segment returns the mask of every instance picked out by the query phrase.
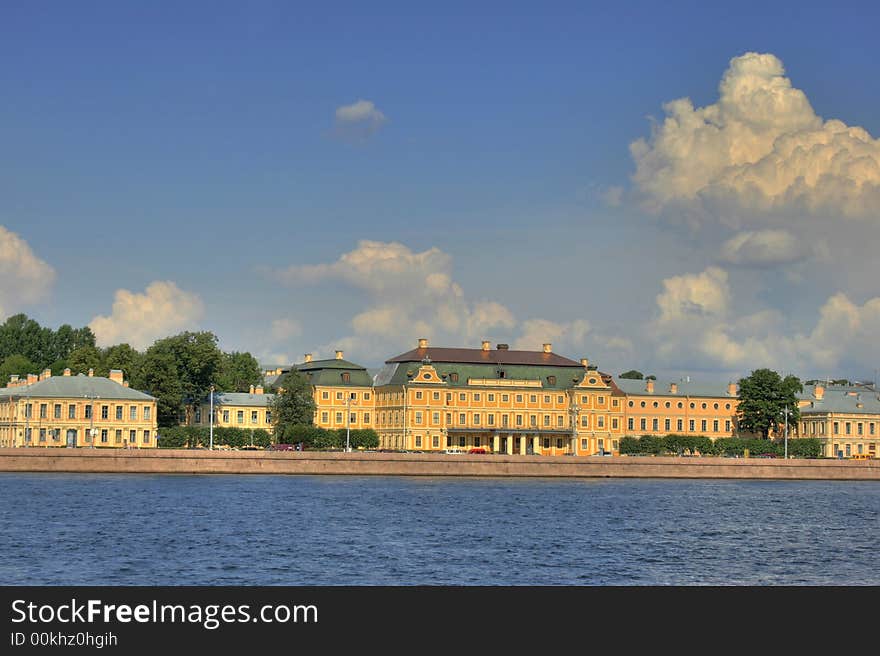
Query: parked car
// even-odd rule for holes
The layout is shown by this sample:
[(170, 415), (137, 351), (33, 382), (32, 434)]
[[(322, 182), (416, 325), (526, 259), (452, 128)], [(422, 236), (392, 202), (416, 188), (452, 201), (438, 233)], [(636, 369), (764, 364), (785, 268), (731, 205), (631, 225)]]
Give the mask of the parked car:
[(443, 453), (448, 454), (462, 454), (464, 453), (461, 449), (457, 448), (448, 448), (443, 451)]
[(486, 454), (487, 452), (488, 451), (484, 448), (480, 447), (475, 447), (468, 450), (468, 454)]

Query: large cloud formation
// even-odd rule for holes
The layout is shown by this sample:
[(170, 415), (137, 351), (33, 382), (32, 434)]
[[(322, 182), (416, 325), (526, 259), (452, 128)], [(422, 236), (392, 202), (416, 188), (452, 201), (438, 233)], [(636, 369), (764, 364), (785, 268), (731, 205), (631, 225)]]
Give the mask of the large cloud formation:
[(410, 348), (418, 337), (427, 337), (436, 345), (478, 346), (480, 339), (510, 340), (514, 348), (540, 350), (542, 343), (551, 342), (557, 352), (575, 351), (582, 354), (588, 335), (607, 349), (630, 349), (631, 343), (618, 340), (606, 340), (592, 333), (589, 322), (583, 319), (562, 323), (539, 318), (519, 321), (505, 305), (491, 299), (471, 300), (452, 276), (452, 257), (435, 247), (417, 253), (402, 243), (363, 240), (353, 250), (343, 254), (335, 262), (313, 265), (297, 265), (275, 272), (275, 277), (288, 285), (306, 285), (336, 281), (364, 292), (367, 308), (355, 314), (351, 320), (352, 334), (322, 346), (321, 351), (326, 354), (336, 348), (351, 351), (361, 358), (378, 358)]
[(745, 210), (770, 211), (783, 208), (812, 212), (829, 211), (848, 217), (876, 217), (880, 214), (880, 142), (860, 127), (851, 127), (838, 120), (824, 120), (815, 114), (804, 92), (792, 86), (778, 57), (750, 52), (731, 60), (720, 84), (718, 103), (696, 108), (688, 97), (664, 104), (666, 119), (655, 128), (649, 140), (637, 140), (629, 146), (637, 167), (633, 179), (651, 209), (658, 211), (670, 204), (733, 205)]
[(20, 306), (34, 303), (43, 299), (51, 287), (56, 275), (53, 267), (35, 255), (27, 242), (17, 234), (8, 230), (4, 226), (0, 226), (0, 317), (4, 317), (16, 311)]
[(89, 324), (100, 347), (124, 342), (139, 350), (148, 347), (155, 340), (177, 332), (195, 327), (204, 310), (203, 303), (197, 295), (180, 289), (172, 281), (155, 281), (148, 285), (144, 293), (136, 293), (123, 289), (116, 290), (111, 316), (96, 316)]

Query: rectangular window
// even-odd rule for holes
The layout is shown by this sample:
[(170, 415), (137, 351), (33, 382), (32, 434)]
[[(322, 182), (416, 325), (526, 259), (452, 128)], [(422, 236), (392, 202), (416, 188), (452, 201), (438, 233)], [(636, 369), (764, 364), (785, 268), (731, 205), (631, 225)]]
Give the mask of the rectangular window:
[(109, 417), (109, 406), (104, 405), (101, 409), (101, 418), (104, 419), (108, 419)]
[(556, 443), (556, 447), (560, 449), (563, 447), (563, 441), (561, 438), (557, 438)]
[(495, 400), (495, 394), (493, 393), (491, 393), (487, 395), (487, 398), (488, 402), (494, 402)]
[(251, 423), (253, 424), (257, 424), (258, 422), (258, 411), (251, 411)]
[(415, 414), (415, 424), (417, 425), (421, 425), (422, 423), (422, 412), (420, 411), (416, 411)]
[(134, 430), (130, 430), (129, 433), (128, 443), (131, 444), (135, 444), (136, 442), (136, 431)]
[(701, 431), (705, 432), (707, 429), (707, 420), (703, 419), (702, 421), (701, 419)]
[(46, 442), (46, 429), (44, 428), (40, 428), (39, 431), (39, 442)]
[(460, 393), (459, 396), (459, 401), (461, 402), (465, 402), (466, 400), (466, 394), (464, 393)]
[(545, 395), (543, 398), (544, 405), (545, 404), (550, 404), (551, 400), (549, 399), (551, 399), (550, 395)]
[(581, 450), (587, 450), (588, 446), (588, 440), (586, 439), (581, 439)]
[(588, 396), (584, 395), (582, 395), (581, 398), (581, 404), (583, 405), (587, 405), (589, 400)]
[(480, 447), (481, 445), (481, 439), (479, 436), (475, 436), (474, 439), (474, 447)]
[(238, 424), (243, 424), (244, 422), (244, 412), (243, 410), (239, 410), (236, 415)]
[(466, 444), (466, 437), (463, 435), (459, 437), (459, 445), (460, 447), (464, 447)]
[(545, 414), (543, 417), (543, 425), (546, 427), (550, 427), (551, 423), (551, 420), (550, 415)]
[(436, 411), (432, 413), (432, 424), (437, 425), (439, 425), (440, 421), (440, 413)]
[(719, 430), (719, 421), (717, 420), (713, 420), (713, 432), (716, 432), (716, 434)]
[(481, 399), (481, 394), (479, 393), (474, 393), (473, 396), (473, 401), (475, 402), (479, 402)]
[(523, 415), (517, 413), (516, 418), (516, 426), (522, 426), (523, 424)]
[(322, 391), (322, 400), (329, 400), (329, 391)]
[(612, 443), (612, 449), (616, 451), (619, 447), (619, 444), (617, 440), (613, 440)]
[(44, 419), (49, 417), (48, 416), (48, 407), (46, 403), (41, 403), (40, 406), (40, 411), (39, 416)]
[(537, 427), (537, 416), (535, 415), (530, 415), (530, 426), (534, 428), (535, 427)]
[(370, 393), (368, 392), (364, 392), (363, 394), (363, 398), (365, 401), (370, 400)]
[(464, 413), (460, 413), (459, 416), (459, 425), (465, 425), (466, 423), (466, 416)]
[(423, 392), (419, 390), (415, 392), (415, 396), (416, 400), (422, 400), (423, 396)]
[(618, 399), (612, 399), (612, 407), (618, 407)]
[(323, 424), (327, 424), (329, 421), (329, 412), (327, 411), (322, 411), (321, 416), (321, 420)]
[(631, 431), (634, 430), (634, 418), (630, 417), (628, 420), (627, 425), (627, 429)]
[(222, 414), (223, 422), (225, 423), (229, 423), (230, 419), (230, 411), (228, 410), (223, 410)]
[(845, 434), (847, 435), (851, 435), (851, 422), (845, 422)]
[(265, 422), (266, 424), (270, 424), (272, 423), (271, 416), (271, 410), (267, 410), (265, 414)]
[(517, 394), (516, 397), (516, 403), (521, 404), (523, 401), (523, 395), (521, 394)]
[(585, 428), (589, 428), (589, 415), (585, 415), (581, 416), (581, 426)]
[(453, 417), (452, 413), (447, 413), (446, 416), (446, 424), (448, 425), (452, 425), (453, 421), (452, 417)]
[(652, 430), (656, 432), (659, 431), (659, 419), (657, 418), (653, 418), (652, 421)]
[(549, 449), (550, 447), (550, 438), (544, 438), (543, 441), (543, 448), (545, 449)]
[(564, 424), (564, 419), (563, 415), (557, 415), (557, 427), (562, 427)]
[(508, 427), (509, 423), (509, 415), (505, 414), (501, 414), (502, 422), (502, 427)]
[(725, 433), (730, 433), (731, 429), (731, 424), (730, 420), (726, 420), (725, 423)]
[(149, 430), (144, 430), (143, 433), (143, 437), (142, 441), (145, 445), (146, 444), (150, 443), (150, 435)]
[(617, 430), (618, 428), (618, 418), (614, 417), (613, 419), (612, 417), (612, 428), (613, 430)]
[(135, 406), (130, 406), (130, 411), (129, 413), (130, 417), (130, 421), (135, 421), (137, 418), (137, 407)]
[(479, 413), (475, 413), (473, 417), (473, 421), (474, 425), (480, 425), (481, 423), (481, 418)]
[(53, 415), (55, 419), (61, 419), (62, 415), (62, 408), (61, 404), (55, 404), (54, 406), (54, 410)]
[(597, 405), (604, 405), (604, 396), (598, 396), (597, 399)]
[(122, 430), (118, 428), (115, 432), (115, 443), (117, 444), (121, 444), (122, 440)]
[(875, 425), (872, 421), (870, 424), (869, 422), (869, 433), (870, 435), (874, 435), (875, 433)]
[(101, 443), (105, 444), (108, 443), (108, 430), (106, 429), (102, 429), (101, 432)]
[(695, 432), (695, 420), (691, 419), (690, 421), (689, 419), (689, 431), (691, 432)]
[(370, 413), (364, 413), (363, 418), (363, 423), (366, 424), (370, 423)]
[(452, 395), (451, 393), (447, 393), (446, 396), (446, 404), (448, 405), (452, 403)]
[(509, 395), (507, 394), (502, 394), (502, 398), (501, 399), (502, 403), (508, 403), (509, 401)]
[[(143, 409), (143, 419), (146, 421), (150, 420), (151, 416), (151, 410), (150, 406), (145, 406)], [(146, 437), (149, 437), (148, 433)]]
[(76, 405), (72, 404), (69, 404), (68, 409), (68, 418), (71, 419), (75, 419), (76, 417)]
[(197, 423), (201, 423), (201, 409), (197, 407), (195, 410), (194, 415), (194, 422)]
[(597, 419), (597, 428), (602, 429), (605, 427), (605, 417), (603, 416), (598, 416)]
[(683, 431), (683, 420), (681, 419), (677, 419), (676, 424), (677, 428), (675, 429), (679, 432)]
[(438, 401), (440, 400), (440, 393), (436, 391), (434, 391), (432, 396), (433, 400)]
[(669, 418), (665, 418), (664, 421), (664, 430), (668, 433), (671, 429), (671, 419)]
[(839, 422), (833, 422), (833, 433), (834, 435), (838, 435), (839, 433)]
[(116, 406), (115, 411), (115, 416), (116, 420), (122, 420), (123, 418), (123, 406)]
[(863, 435), (863, 423), (859, 422), (858, 424), (857, 422), (857, 435)]
[(534, 404), (537, 403), (537, 395), (532, 394), (531, 396), (530, 394), (530, 403)]
[(643, 431), (647, 429), (646, 420), (647, 422), (646, 418), (641, 418), (640, 421), (640, 430), (642, 430)]
[(422, 437), (418, 435), (416, 436), (415, 437), (415, 445), (417, 448), (421, 448), (422, 444)]
[(604, 439), (598, 439), (598, 448), (604, 451)]
[(340, 426), (343, 422), (343, 413), (341, 412), (336, 412), (335, 415), (335, 423)]
[(32, 410), (32, 404), (28, 402), (25, 406), (25, 417), (27, 418), (31, 418), (33, 417)]
[(439, 448), (439, 436), (433, 436), (432, 439), (432, 446), (435, 448)]
[(557, 398), (557, 404), (561, 405), (564, 404), (564, 398), (562, 395), (558, 395)]
[(491, 413), (487, 415), (487, 424), (491, 426), (495, 425), (495, 415)]

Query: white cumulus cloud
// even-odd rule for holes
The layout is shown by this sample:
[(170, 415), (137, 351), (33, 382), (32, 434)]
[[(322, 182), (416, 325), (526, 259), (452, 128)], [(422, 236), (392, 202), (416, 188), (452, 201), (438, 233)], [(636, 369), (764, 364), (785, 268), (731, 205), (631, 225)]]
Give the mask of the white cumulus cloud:
[(805, 93), (790, 84), (781, 61), (775, 55), (750, 52), (732, 59), (720, 83), (717, 103), (695, 108), (690, 98), (683, 98), (664, 104), (665, 120), (654, 128), (651, 138), (635, 140), (630, 149), (637, 167), (633, 179), (651, 209), (658, 210), (669, 204), (696, 203), (709, 207), (718, 202), (761, 212), (784, 209), (812, 212), (824, 211), (845, 217), (880, 217), (880, 142), (860, 127), (852, 127), (839, 120), (824, 120), (816, 115)]
[(95, 334), (98, 346), (105, 346), (125, 342), (137, 349), (143, 349), (151, 345), (153, 341), (177, 332), (193, 328), (201, 317), (204, 309), (203, 303), (197, 295), (180, 289), (172, 281), (154, 281), (148, 285), (143, 294), (123, 289), (116, 290), (111, 316), (97, 316), (88, 324)]
[(775, 229), (768, 230), (742, 231), (726, 241), (722, 246), (720, 256), (722, 261), (732, 264), (762, 267), (768, 267), (795, 262), (811, 255), (815, 249), (797, 238), (787, 230)]
[(660, 323), (667, 323), (704, 317), (719, 317), (724, 315), (727, 311), (730, 300), (730, 293), (728, 285), (728, 275), (724, 270), (717, 267), (709, 267), (699, 274), (685, 274), (668, 278), (663, 281), (663, 291), (655, 298), (660, 311)]
[(387, 122), (387, 118), (383, 112), (378, 109), (372, 101), (359, 99), (353, 103), (338, 107), (335, 111), (335, 121), (337, 133), (343, 136), (358, 138), (367, 138), (376, 132)]
[(49, 264), (35, 255), (28, 243), (17, 234), (0, 225), (0, 316), (4, 317), (14, 312), (22, 305), (32, 304), (41, 300), (47, 295), (55, 278), (55, 271)]

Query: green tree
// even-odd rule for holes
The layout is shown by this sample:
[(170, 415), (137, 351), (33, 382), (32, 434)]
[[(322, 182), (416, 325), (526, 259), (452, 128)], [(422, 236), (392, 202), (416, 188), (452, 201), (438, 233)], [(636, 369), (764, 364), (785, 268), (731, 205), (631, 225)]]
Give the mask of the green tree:
[(0, 387), (3, 387), (12, 375), (26, 376), (29, 373), (38, 373), (36, 365), (23, 355), (18, 354), (14, 354), (6, 357), (0, 365)]
[(631, 379), (642, 380), (644, 377), (641, 371), (634, 370), (630, 370), (620, 374), (619, 377), (623, 379)]
[(68, 364), (72, 371), (73, 376), (79, 373), (87, 374), (89, 369), (93, 369), (95, 375), (106, 375), (106, 371), (102, 371), (102, 354), (95, 346), (83, 346), (72, 351), (68, 357)]
[(236, 392), (247, 392), (251, 385), (261, 385), (263, 377), (261, 369), (256, 359), (249, 352), (231, 352), (222, 354), (220, 368), (216, 380), (217, 391)]
[(293, 369), (278, 381), (278, 387), (281, 391), (276, 393), (272, 406), (273, 428), (277, 439), (281, 439), (290, 427), (296, 425), (312, 425), (316, 406), (313, 396), (312, 387), (308, 378), (296, 369)]
[(795, 424), (800, 417), (796, 394), (802, 391), (803, 387), (800, 380), (791, 374), (783, 379), (777, 372), (764, 368), (753, 371), (749, 376), (739, 380), (739, 392), (740, 400), (737, 411), (738, 425), (740, 430), (761, 434), (764, 439), (768, 438), (771, 431), (779, 435), (784, 410), (788, 410), (788, 424)]
[(113, 369), (121, 370), (129, 381), (136, 376), (136, 372), (142, 359), (142, 355), (135, 349), (126, 343), (122, 343), (106, 348), (103, 352), (103, 362), (102, 369), (106, 369), (108, 373)]
[(137, 389), (157, 397), (157, 422), (160, 427), (172, 427), (178, 425), (180, 412), (183, 405), (184, 393), (174, 354), (167, 343), (157, 343), (147, 349), (137, 371), (131, 380), (131, 385)]

